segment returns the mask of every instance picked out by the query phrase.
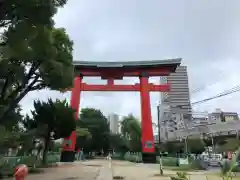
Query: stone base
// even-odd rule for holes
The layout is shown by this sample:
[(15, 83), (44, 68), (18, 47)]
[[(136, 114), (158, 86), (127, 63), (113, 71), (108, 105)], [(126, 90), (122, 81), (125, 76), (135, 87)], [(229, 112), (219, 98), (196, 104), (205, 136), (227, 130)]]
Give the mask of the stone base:
[(148, 164), (156, 163), (156, 153), (144, 153), (143, 151), (142, 155), (142, 159), (143, 163), (147, 163), (145, 164), (150, 163)]
[(63, 162), (74, 162), (75, 158), (75, 152), (73, 151), (62, 151), (60, 161)]

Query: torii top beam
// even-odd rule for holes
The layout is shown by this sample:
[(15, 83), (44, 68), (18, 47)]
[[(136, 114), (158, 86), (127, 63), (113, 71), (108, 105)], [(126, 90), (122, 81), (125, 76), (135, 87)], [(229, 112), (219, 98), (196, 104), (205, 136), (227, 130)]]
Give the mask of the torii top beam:
[(75, 72), (82, 75), (83, 76), (99, 76), (103, 79), (107, 79), (112, 78), (117, 79), (121, 79), (124, 77), (137, 77), (141, 75), (143, 73), (148, 73), (149, 76), (166, 76), (170, 74), (171, 73), (175, 72), (176, 68), (181, 64), (181, 58), (175, 58), (177, 59), (159, 60), (141, 61), (119, 62), (105, 62), (83, 61), (74, 61), (73, 64), (75, 68)]

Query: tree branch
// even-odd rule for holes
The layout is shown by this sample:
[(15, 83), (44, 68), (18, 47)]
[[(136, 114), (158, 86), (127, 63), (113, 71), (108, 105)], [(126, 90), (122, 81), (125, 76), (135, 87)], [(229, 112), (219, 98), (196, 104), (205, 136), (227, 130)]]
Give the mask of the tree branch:
[(13, 100), (4, 108), (3, 109), (2, 113), (0, 115), (0, 123), (4, 118), (10, 111), (11, 110), (19, 103), (26, 94), (32, 90), (32, 88), (36, 82), (39, 78), (41, 76), (39, 76), (34, 79), (36, 80), (34, 80), (29, 84), (27, 88), (20, 93), (18, 97), (17, 97)]
[(42, 89), (46, 87), (44, 84), (40, 84), (33, 86), (31, 89), (31, 91), (38, 90)]
[(4, 100), (5, 94), (7, 87), (9, 81), (7, 77), (4, 84), (5, 85), (3, 85), (0, 97), (1, 100)]
[[(16, 96), (17, 96), (17, 94), (27, 86), (28, 88), (32, 83), (31, 82), (28, 86), (27, 84), (29, 83), (29, 81), (32, 77), (33, 74), (34, 76), (35, 71), (38, 69), (42, 62), (43, 61), (38, 60), (40, 61), (38, 61), (35, 63), (33, 63), (28, 73), (24, 78), (21, 85), (18, 86), (7, 98), (11, 100), (13, 98)], [(33, 80), (32, 82), (34, 82), (33, 86), (39, 79), (40, 75), (36, 75)]]
[(29, 80), (30, 78), (31, 80), (31, 78), (35, 73), (35, 72), (40, 66), (42, 62), (43, 61), (38, 60), (37, 62), (33, 63), (32, 64), (32, 65), (23, 83), (23, 84), (27, 84)]

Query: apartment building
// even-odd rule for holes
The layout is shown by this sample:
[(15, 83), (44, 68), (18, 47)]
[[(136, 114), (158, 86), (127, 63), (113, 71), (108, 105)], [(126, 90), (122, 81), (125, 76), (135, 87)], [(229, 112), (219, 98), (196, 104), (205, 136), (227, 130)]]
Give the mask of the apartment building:
[(117, 134), (120, 132), (119, 129), (119, 115), (113, 113), (112, 115), (111, 113), (108, 117), (108, 119), (110, 130), (112, 133)]
[(187, 66), (179, 66), (176, 70), (176, 72), (171, 74), (169, 75), (171, 76), (161, 77), (160, 79), (160, 83), (163, 84), (167, 83), (171, 84), (171, 88), (170, 92), (167, 92), (161, 93), (161, 103), (159, 107), (160, 107), (159, 114), (162, 129), (167, 129), (161, 133), (161, 137), (168, 138), (167, 134), (174, 131), (178, 129), (182, 129), (187, 128), (192, 116), (192, 110), (190, 102), (189, 88), (188, 79)]

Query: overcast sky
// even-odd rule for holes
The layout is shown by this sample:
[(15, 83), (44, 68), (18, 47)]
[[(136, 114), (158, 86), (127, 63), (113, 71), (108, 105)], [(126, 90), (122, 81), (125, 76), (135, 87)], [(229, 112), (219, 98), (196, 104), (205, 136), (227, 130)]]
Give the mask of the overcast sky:
[[(183, 64), (188, 66), (190, 90), (205, 87), (201, 92), (190, 95), (193, 102), (208, 97), (214, 95), (239, 84), (240, 73), (239, 69), (240, 65), (240, 0), (234, 0), (229, 1), (223, 0), (196, 0), (194, 1), (188, 0), (99, 0), (69, 0), (69, 2), (62, 10), (61, 8), (55, 18), (57, 27), (65, 27), (72, 40), (74, 41), (74, 60), (103, 61), (124, 61), (147, 60), (173, 58), (179, 57), (183, 58)], [(126, 115), (132, 113), (140, 118), (140, 102), (139, 93), (83, 92), (81, 98), (81, 107), (92, 107), (101, 109), (106, 114), (113, 112), (122, 115)], [(194, 107), (196, 111), (211, 111), (217, 108), (221, 108), (226, 111), (235, 111), (240, 112), (240, 93), (236, 93), (231, 95), (199, 105)], [(22, 101), (23, 108), (25, 112), (29, 112), (35, 99), (47, 100), (47, 98), (65, 98), (70, 99), (70, 93), (60, 94), (56, 92), (42, 91), (28, 94)], [(156, 121), (156, 106), (159, 100), (159, 93), (151, 93), (151, 100), (153, 121)], [(133, 83), (138, 82), (138, 79), (126, 79), (121, 83)], [(102, 83), (95, 78), (84, 81), (92, 83), (95, 82)], [(151, 82), (158, 82), (158, 79), (151, 78)]]

